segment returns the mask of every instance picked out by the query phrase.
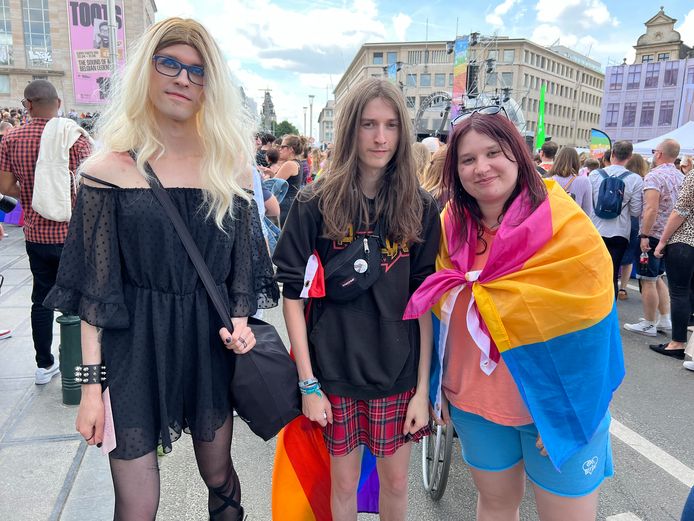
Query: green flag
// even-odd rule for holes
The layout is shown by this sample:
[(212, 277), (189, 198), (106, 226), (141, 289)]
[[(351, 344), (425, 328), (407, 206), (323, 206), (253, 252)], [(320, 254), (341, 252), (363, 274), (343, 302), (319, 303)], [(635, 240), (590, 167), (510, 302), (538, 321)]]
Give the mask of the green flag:
[(545, 123), (544, 119), (545, 111), (545, 106), (544, 99), (545, 101), (546, 84), (543, 83), (541, 87), (540, 96), (538, 115), (537, 126), (535, 149), (539, 149), (544, 144), (545, 140)]

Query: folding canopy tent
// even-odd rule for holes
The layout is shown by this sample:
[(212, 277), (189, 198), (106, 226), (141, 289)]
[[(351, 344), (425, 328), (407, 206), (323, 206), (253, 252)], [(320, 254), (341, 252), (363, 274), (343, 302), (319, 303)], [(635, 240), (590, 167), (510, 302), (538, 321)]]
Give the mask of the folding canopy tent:
[(694, 121), (689, 121), (682, 126), (676, 129), (657, 137), (633, 145), (634, 152), (647, 155), (651, 155), (653, 150), (664, 140), (669, 138), (674, 139), (681, 145), (681, 154), (694, 154)]

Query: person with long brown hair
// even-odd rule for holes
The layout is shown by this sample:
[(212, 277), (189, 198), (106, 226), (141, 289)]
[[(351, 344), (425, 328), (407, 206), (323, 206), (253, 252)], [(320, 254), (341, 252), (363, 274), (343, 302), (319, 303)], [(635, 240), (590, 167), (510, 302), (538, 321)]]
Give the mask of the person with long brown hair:
[[(336, 140), (330, 169), (300, 193), (290, 211), (273, 258), (277, 268), (277, 279), (283, 283), (284, 315), (299, 374), (305, 416), (323, 426), (323, 435), (330, 455), (332, 517), (336, 521), (357, 519), (356, 496), (361, 457), (360, 444), (366, 445), (377, 458), (380, 487), (380, 511), (383, 519), (406, 520), (408, 479), (407, 474), (412, 442), (428, 434), (429, 409), (428, 388), (432, 341), (431, 320), (402, 320), (409, 296), (433, 270), (440, 233), (437, 208), (432, 197), (419, 187), (411, 150), (411, 124), (402, 93), (387, 80), (369, 79), (353, 87), (341, 103), (337, 118)], [(311, 298), (306, 319), (302, 292), (310, 258), (327, 267), (354, 241), (366, 243), (376, 235), (380, 242), (378, 277), (372, 285), (347, 302), (338, 303), (340, 290), (328, 290), (324, 298)], [(358, 261), (354, 263), (354, 271), (361, 274)]]
[(564, 147), (559, 152), (549, 173), (550, 178), (557, 182), (577, 203), (582, 208), (586, 214), (590, 216), (593, 210), (592, 193), (591, 184), (587, 177), (579, 175), (580, 163), (578, 154), (574, 148), (568, 147)]
[(303, 183), (302, 182), (303, 173), (301, 161), (303, 155), (306, 142), (305, 138), (298, 136), (289, 134), (282, 137), (282, 142), (278, 147), (280, 159), (283, 163), (277, 172), (274, 177), (280, 179), (286, 180), (288, 184), (288, 190), (284, 198), (280, 204), (280, 225), (283, 226), (288, 214), (290, 208)]

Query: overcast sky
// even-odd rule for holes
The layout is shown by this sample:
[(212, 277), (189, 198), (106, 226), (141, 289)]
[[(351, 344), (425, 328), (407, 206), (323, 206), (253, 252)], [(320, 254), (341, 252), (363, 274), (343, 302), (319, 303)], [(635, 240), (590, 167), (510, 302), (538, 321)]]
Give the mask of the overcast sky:
[(605, 66), (633, 59), (636, 39), (646, 31), (643, 23), (656, 14), (660, 5), (664, 5), (666, 14), (678, 20), (675, 26), (687, 45), (694, 46), (694, 9), (691, 0), (663, 0), (656, 2), (621, 0), (500, 0), (486, 2), (421, 0), (290, 1), (254, 0), (157, 0), (157, 19), (173, 16), (193, 17), (202, 22), (218, 40), (232, 71), (247, 93), (261, 107), (264, 88), (270, 88), (278, 120), (287, 119), (303, 132), (303, 107), (309, 104), (309, 95), (315, 95), (313, 110), (313, 135), (318, 137), (317, 118), (328, 97), (332, 99), (332, 90), (362, 44), (368, 42), (440, 40), (453, 40), (456, 34), (468, 34), (474, 31), (484, 34), (527, 38), (544, 46), (557, 42), (588, 55)]

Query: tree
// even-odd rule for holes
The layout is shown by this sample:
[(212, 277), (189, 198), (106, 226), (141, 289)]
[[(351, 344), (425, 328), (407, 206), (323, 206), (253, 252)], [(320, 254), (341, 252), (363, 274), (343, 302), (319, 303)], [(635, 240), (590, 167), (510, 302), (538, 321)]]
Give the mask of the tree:
[(299, 135), (299, 130), (293, 125), (286, 120), (283, 120), (275, 126), (274, 133), (275, 137), (280, 137), (284, 135), (289, 134)]

